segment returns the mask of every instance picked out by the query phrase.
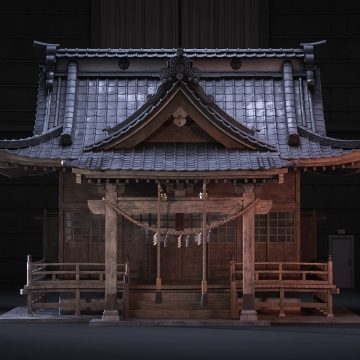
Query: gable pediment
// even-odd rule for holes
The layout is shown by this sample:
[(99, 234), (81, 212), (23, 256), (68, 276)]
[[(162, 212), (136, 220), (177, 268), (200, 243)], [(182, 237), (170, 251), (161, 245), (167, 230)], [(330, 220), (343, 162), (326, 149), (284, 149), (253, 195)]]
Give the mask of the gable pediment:
[(202, 90), (199, 85), (190, 88), (188, 84), (178, 81), (169, 88), (159, 89), (158, 93), (136, 112), (132, 118), (125, 121), (103, 142), (92, 147), (92, 149), (107, 150), (115, 150), (123, 148), (131, 148), (143, 143), (169, 142), (190, 143), (202, 143), (207, 142), (218, 143), (228, 148), (237, 148), (247, 150), (275, 150), (269, 145), (259, 141), (254, 137), (253, 131), (233, 119), (219, 108)]

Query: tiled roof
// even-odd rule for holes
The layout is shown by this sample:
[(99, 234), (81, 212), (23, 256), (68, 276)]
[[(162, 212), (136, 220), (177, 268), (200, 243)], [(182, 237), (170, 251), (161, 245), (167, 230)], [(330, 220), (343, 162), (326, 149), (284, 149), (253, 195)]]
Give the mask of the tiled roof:
[[(249, 58), (304, 58), (304, 53), (302, 49), (194, 49), (188, 49), (184, 48), (184, 55), (190, 58), (230, 58), (234, 57)], [(175, 48), (171, 49), (70, 49), (65, 48), (57, 50), (56, 55), (59, 58), (104, 58), (125, 57), (134, 58), (169, 58), (175, 56), (177, 51)]]
[[(72, 74), (71, 82), (62, 74), (56, 74), (51, 88), (47, 87), (45, 76), (40, 76), (38, 99), (34, 136), (28, 139), (0, 141), (1, 152), (31, 159), (64, 159), (73, 166), (92, 169), (131, 169), (131, 165), (138, 170), (151, 168), (155, 170), (194, 171), (201, 168), (211, 171), (221, 170), (264, 169), (291, 166), (291, 160), (328, 158), (348, 154), (360, 148), (359, 141), (336, 140), (326, 137), (319, 72), (315, 71), (315, 86), (309, 91), (306, 78), (300, 74), (291, 74), (286, 70), (286, 84), (282, 71), (275, 77), (229, 77), (222, 77), (220, 72), (217, 78), (200, 78), (199, 85), (208, 97), (213, 99), (213, 103), (206, 103), (208, 110), (214, 112), (220, 122), (230, 118), (236, 123), (234, 137), (239, 128), (244, 130), (243, 136), (247, 136), (256, 142), (270, 145), (262, 151), (242, 151), (235, 149), (227, 150), (220, 145), (210, 144), (157, 144), (140, 146), (132, 149), (96, 153), (94, 144), (100, 144), (135, 124), (144, 114), (139, 111), (158, 90), (162, 80), (143, 76), (138, 78), (106, 76), (96, 77), (76, 76)], [(304, 54), (302, 49), (271, 49), (241, 50), (225, 49), (211, 50), (185, 49), (185, 56), (231, 57), (235, 54), (250, 57), (278, 56), (286, 59), (293, 56), (302, 58)], [(175, 57), (175, 49), (126, 50), (120, 49), (56, 49), (56, 56), (70, 57), (76, 54), (86, 57), (101, 55), (149, 57)], [(62, 147), (60, 139), (66, 116), (67, 120), (67, 133), (73, 137), (72, 145)], [(291, 147), (288, 142), (289, 130), (299, 135), (299, 144)], [(149, 113), (151, 108), (142, 108)]]
[(189, 144), (148, 144), (130, 149), (122, 149), (117, 151), (83, 152), (79, 158), (70, 163), (75, 167), (100, 171), (111, 170), (156, 171), (183, 171), (187, 172), (206, 171), (254, 170), (265, 170), (285, 167), (291, 165), (288, 161), (281, 159), (278, 153), (251, 151), (243, 151), (236, 149), (228, 149), (220, 145), (208, 143), (206, 144)]

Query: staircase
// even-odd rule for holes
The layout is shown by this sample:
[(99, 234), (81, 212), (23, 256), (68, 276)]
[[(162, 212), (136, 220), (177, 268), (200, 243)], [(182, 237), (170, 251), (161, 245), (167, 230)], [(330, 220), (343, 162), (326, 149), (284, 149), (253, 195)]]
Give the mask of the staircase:
[(155, 303), (155, 288), (145, 288), (137, 287), (130, 291), (130, 318), (153, 319), (230, 319), (230, 293), (229, 288), (220, 287), (210, 288), (208, 294), (208, 302), (207, 306), (200, 306), (201, 291), (197, 288), (163, 288), (162, 295), (162, 303)]

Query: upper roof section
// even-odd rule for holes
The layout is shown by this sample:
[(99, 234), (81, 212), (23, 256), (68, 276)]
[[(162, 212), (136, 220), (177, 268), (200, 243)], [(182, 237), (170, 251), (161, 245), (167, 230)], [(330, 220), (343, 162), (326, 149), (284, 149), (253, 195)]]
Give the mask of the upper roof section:
[[(34, 45), (44, 47), (46, 51), (45, 69), (47, 85), (52, 86), (55, 71), (59, 73), (66, 72), (67, 62), (75, 60), (78, 64), (79, 73), (87, 74), (107, 74), (123, 72), (125, 76), (153, 75), (157, 77), (159, 72), (164, 66), (164, 61), (177, 56), (179, 49), (76, 49), (59, 48), (59, 44), (51, 44), (35, 41)], [(185, 57), (191, 59), (196, 67), (200, 70), (203, 78), (210, 77), (220, 73), (224, 75), (229, 73), (241, 75), (247, 73), (251, 76), (261, 75), (261, 73), (276, 73), (281, 71), (281, 61), (287, 59), (292, 61), (294, 73), (306, 73), (308, 84), (314, 86), (314, 48), (326, 42), (324, 41), (317, 42), (301, 44), (301, 48), (295, 49), (204, 49), (180, 49)], [(103, 64), (98, 60), (106, 60)], [(89, 61), (92, 59), (97, 61)]]
[[(321, 43), (302, 44), (300, 49), (62, 49), (57, 44), (35, 43), (46, 49), (46, 60), (40, 75), (34, 136), (28, 139), (0, 141), (0, 149), (13, 156), (35, 159), (61, 159), (75, 167), (92, 167), (94, 163), (98, 169), (132, 170), (132, 159), (139, 161), (146, 156), (153, 161), (149, 167), (177, 170), (180, 159), (184, 164), (180, 169), (201, 168), (200, 160), (208, 164), (208, 171), (214, 171), (218, 168), (236, 170), (236, 166), (255, 170), (265, 168), (291, 166), (292, 161), (340, 157), (360, 147), (360, 141), (342, 141), (326, 137), (319, 69), (314, 64), (314, 48)], [(245, 159), (266, 159), (262, 162), (250, 161), (245, 165)], [(187, 164), (191, 161), (199, 161), (197, 165)], [(161, 158), (166, 158), (166, 166), (162, 162)], [(217, 159), (223, 157), (220, 166)]]

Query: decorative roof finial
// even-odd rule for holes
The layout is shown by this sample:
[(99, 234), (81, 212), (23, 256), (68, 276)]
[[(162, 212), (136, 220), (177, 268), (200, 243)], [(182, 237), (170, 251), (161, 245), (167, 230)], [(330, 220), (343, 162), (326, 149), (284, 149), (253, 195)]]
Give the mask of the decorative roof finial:
[(310, 43), (301, 43), (300, 45), (303, 47), (304, 51), (304, 59), (306, 72), (308, 88), (312, 91), (314, 87), (315, 83), (314, 74), (315, 69), (314, 56), (314, 47), (317, 46), (321, 45), (326, 44), (326, 39), (321, 41)]
[(46, 74), (46, 89), (51, 90), (53, 86), (55, 69), (56, 67), (56, 52), (59, 47), (59, 44), (55, 44), (40, 42), (35, 40), (33, 43), (34, 48), (35, 47), (42, 47), (46, 49), (46, 57), (44, 71)]
[(163, 82), (167, 82), (179, 80), (184, 82), (189, 83), (197, 84), (200, 77), (199, 69), (192, 67), (192, 61), (184, 55), (184, 48), (178, 48), (175, 56), (168, 61), (168, 67), (160, 70), (160, 77)]

